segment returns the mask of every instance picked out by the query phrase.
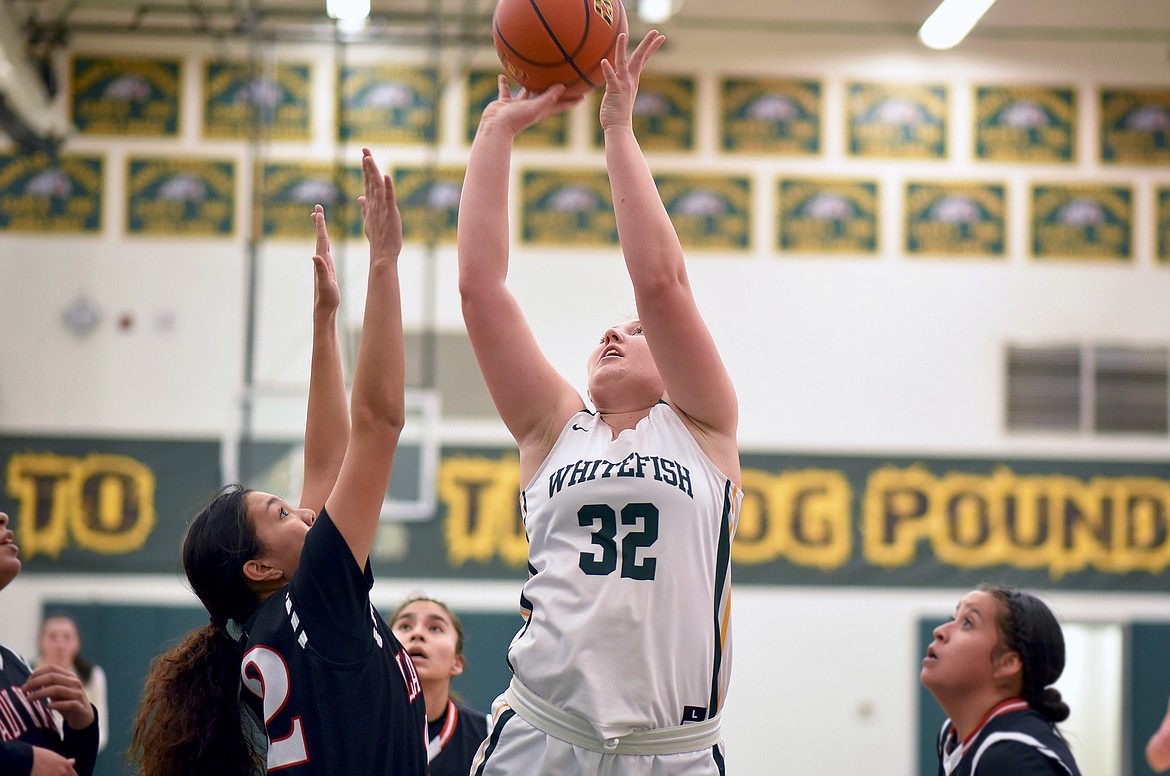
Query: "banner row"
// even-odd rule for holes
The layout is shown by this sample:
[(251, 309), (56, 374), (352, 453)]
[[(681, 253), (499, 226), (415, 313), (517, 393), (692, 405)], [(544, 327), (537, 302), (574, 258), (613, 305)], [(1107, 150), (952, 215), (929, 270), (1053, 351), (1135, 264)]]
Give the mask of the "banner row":
[[(973, 101), (970, 148), (958, 152), (950, 146), (957, 88), (945, 83), (906, 84), (851, 81), (844, 84), (842, 111), (829, 111), (822, 80), (744, 76), (718, 80), (718, 150), (730, 154), (817, 156), (824, 153), (826, 115), (843, 115), (844, 152), (848, 157), (937, 160), (966, 157), (977, 161), (1069, 164), (1077, 162), (1077, 133), (1092, 132), (1099, 161), (1108, 164), (1148, 166), (1170, 162), (1170, 89), (1119, 86), (1098, 89), (1088, 98), (1072, 86), (982, 84), (962, 96)], [(434, 144), (440, 141), (442, 93), (453, 77), (434, 67), (397, 64), (343, 65), (322, 75), (333, 80), (333, 105), (313, 105), (313, 77), (325, 67), (282, 61), (262, 68), (244, 61), (209, 61), (201, 63), (199, 105), (183, 107), (183, 60), (74, 56), (70, 61), (69, 117), (82, 135), (178, 137), (181, 110), (198, 109), (202, 139), (311, 141), (314, 111), (331, 110), (336, 140), (367, 144)], [(646, 151), (685, 152), (697, 149), (698, 80), (694, 75), (649, 73), (642, 78), (635, 110), (636, 131)], [(463, 139), (469, 143), (484, 108), (496, 96), (498, 71), (484, 69), (454, 74), (465, 86)], [(562, 147), (568, 143), (567, 115), (560, 113), (523, 133), (521, 145)], [(1094, 125), (1078, 125), (1079, 99), (1091, 100)], [(599, 125), (589, 141), (599, 148), (603, 143)]]
[[(1152, 192), (1126, 185), (1037, 183), (1028, 190), (1028, 250), (1036, 259), (1084, 259), (1126, 262), (1147, 250), (1160, 262), (1170, 262), (1170, 186), (1155, 186)], [(130, 157), (125, 168), (124, 233), (160, 237), (236, 237), (241, 182), (234, 160)], [(781, 253), (876, 255), (881, 251), (883, 224), (881, 184), (877, 179), (786, 178), (773, 182), (771, 248)], [(1000, 182), (918, 180), (905, 182), (902, 194), (903, 253), (908, 256), (1003, 259), (1008, 256), (1010, 216), (1008, 185)], [(56, 160), (37, 154), (0, 157), (0, 232), (102, 233), (107, 170), (103, 157), (69, 155)], [(619, 245), (608, 178), (602, 170), (525, 169), (520, 171), (520, 242), (604, 249)], [(361, 236), (360, 212), (355, 200), (362, 190), (360, 167), (313, 164), (267, 163), (258, 166), (251, 184), (260, 191), (251, 231), (265, 239), (312, 239), (309, 215), (315, 203), (325, 204), (335, 235)], [(686, 249), (744, 254), (753, 250), (757, 183), (747, 175), (664, 173), (656, 176), (657, 187)], [(401, 167), (393, 168), (406, 241), (427, 244), (454, 244), (464, 168), (451, 166)], [(1153, 235), (1135, 235), (1138, 196), (1153, 196)]]

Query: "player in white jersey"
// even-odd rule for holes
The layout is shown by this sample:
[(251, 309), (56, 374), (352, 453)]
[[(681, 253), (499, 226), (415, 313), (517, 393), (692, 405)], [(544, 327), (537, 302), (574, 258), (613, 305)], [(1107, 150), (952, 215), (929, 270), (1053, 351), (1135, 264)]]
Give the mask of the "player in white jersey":
[(472, 147), (461, 200), (458, 235), (461, 297), (467, 330), (493, 400), (519, 447), (522, 488), (521, 507), (529, 542), (529, 577), (520, 599), (526, 620), (508, 651), (513, 683), (494, 705), (491, 729), (471, 771), (478, 776), (579, 773), (708, 775), (724, 773), (718, 721), (730, 671), (730, 547), (743, 495), (736, 437), (738, 406), (734, 388), (693, 298), (679, 242), (632, 129), (632, 114), (641, 71), (665, 38), (654, 30), (627, 56), (627, 37), (619, 36), (614, 62), (602, 64), (607, 84), (599, 112), (618, 231), (639, 317), (607, 329), (586, 364), (594, 413), (542, 353), (506, 283), (508, 264), (508, 186), (512, 140), (525, 128), (576, 103), (557, 85), (540, 95), (511, 95), (501, 76), (498, 99), (486, 107)]

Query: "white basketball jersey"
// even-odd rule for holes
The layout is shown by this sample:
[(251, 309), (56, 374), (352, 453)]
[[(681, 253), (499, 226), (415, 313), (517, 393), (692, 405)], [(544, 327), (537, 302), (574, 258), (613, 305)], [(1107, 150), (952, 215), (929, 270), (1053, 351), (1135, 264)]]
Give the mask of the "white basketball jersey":
[(529, 575), (520, 601), (527, 621), (509, 647), (509, 662), (520, 681), (549, 703), (589, 719), (601, 738), (621, 737), (637, 730), (658, 729), (708, 719), (720, 711), (730, 673), (730, 550), (743, 492), (717, 470), (671, 407), (661, 402), (634, 429), (624, 430), (616, 440), (600, 417), (583, 410), (570, 419), (540, 469), (521, 494), (521, 508), (529, 543)]

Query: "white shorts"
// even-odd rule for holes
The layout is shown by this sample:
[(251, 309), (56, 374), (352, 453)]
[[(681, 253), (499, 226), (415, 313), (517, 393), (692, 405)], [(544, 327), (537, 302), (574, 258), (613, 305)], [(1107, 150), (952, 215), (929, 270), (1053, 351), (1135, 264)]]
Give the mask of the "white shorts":
[(487, 737), (476, 754), (471, 767), (471, 776), (564, 776), (568, 774), (588, 776), (725, 776), (724, 754), (721, 741), (699, 750), (667, 754), (629, 754), (607, 753), (569, 742), (536, 728), (517, 713), (502, 694), (493, 704)]

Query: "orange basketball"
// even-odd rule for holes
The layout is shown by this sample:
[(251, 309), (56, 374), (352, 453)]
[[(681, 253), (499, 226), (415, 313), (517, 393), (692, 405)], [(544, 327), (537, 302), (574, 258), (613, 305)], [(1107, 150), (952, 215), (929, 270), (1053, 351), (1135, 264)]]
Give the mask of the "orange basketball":
[(493, 36), (497, 53), (509, 76), (530, 91), (540, 92), (557, 83), (566, 84), (566, 95), (580, 95), (605, 84), (600, 62), (607, 57), (612, 62), (619, 33), (629, 31), (623, 0), (499, 0), (493, 16)]

